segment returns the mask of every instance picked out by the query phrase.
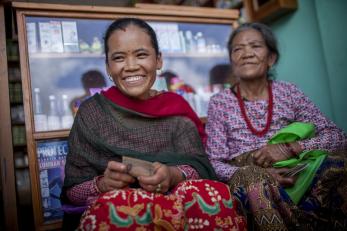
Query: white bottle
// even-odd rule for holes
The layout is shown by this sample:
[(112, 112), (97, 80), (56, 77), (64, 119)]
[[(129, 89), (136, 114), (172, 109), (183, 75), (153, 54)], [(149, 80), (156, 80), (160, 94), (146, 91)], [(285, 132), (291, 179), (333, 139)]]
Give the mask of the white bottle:
[(202, 32), (198, 32), (195, 37), (197, 42), (197, 48), (198, 52), (203, 53), (207, 52), (206, 51), (206, 42), (204, 37), (203, 36)]
[(55, 96), (54, 95), (50, 95), (49, 98), (50, 104), (48, 118), (48, 129), (51, 130), (58, 130), (61, 128), (60, 119), (58, 115), (56, 100)]
[(47, 120), (47, 115), (43, 113), (43, 108), (41, 99), (40, 94), (40, 89), (38, 88), (34, 88), (34, 117), (35, 131), (45, 131), (48, 129)]
[(192, 32), (189, 30), (188, 29), (185, 33), (186, 39), (186, 50), (189, 52), (194, 52), (196, 48), (196, 44), (194, 39), (193, 36)]
[(70, 129), (73, 123), (73, 117), (71, 112), (69, 108), (68, 100), (68, 96), (64, 94), (62, 96), (62, 106), (63, 112), (61, 120), (61, 123), (62, 129)]
[(186, 53), (187, 51), (185, 38), (183, 32), (184, 31), (179, 31), (179, 35), (181, 48), (182, 53)]

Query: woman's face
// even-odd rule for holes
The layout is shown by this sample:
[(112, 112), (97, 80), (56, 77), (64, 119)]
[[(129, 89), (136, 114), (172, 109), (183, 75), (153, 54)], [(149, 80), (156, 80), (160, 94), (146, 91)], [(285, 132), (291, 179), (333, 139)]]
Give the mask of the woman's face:
[(150, 37), (143, 29), (133, 25), (129, 25), (123, 30), (117, 30), (112, 33), (107, 42), (109, 49), (107, 56), (108, 56), (107, 70), (117, 87), (125, 94), (131, 97), (143, 100), (150, 98), (150, 90), (156, 78), (156, 70), (162, 68), (162, 60), (161, 55), (157, 56), (151, 42)]
[(231, 62), (234, 75), (241, 80), (253, 80), (259, 78), (267, 78), (267, 72), (269, 68), (273, 65), (276, 59), (276, 55), (271, 53), (267, 47), (261, 33), (256, 30), (252, 29), (248, 29), (237, 34), (234, 38), (232, 42), (231, 56)]

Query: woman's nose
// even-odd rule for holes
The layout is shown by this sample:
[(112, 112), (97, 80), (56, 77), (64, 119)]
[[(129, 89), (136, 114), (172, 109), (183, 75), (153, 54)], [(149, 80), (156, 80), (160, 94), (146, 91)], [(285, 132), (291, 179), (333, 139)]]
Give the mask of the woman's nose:
[(129, 71), (134, 70), (136, 70), (138, 67), (138, 63), (137, 65), (136, 59), (130, 58), (129, 57), (126, 61), (125, 65), (125, 69)]
[(243, 58), (248, 57), (250, 57), (254, 55), (254, 51), (252, 47), (250, 46), (245, 46), (243, 52)]

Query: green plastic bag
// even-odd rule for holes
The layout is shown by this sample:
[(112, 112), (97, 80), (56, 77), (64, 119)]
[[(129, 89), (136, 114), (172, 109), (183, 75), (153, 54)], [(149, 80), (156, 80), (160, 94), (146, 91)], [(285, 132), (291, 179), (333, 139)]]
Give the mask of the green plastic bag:
[[(298, 204), (302, 197), (310, 186), (315, 174), (327, 155), (327, 153), (323, 151), (319, 150), (313, 150), (309, 151), (306, 151), (299, 154), (299, 158), (293, 158), (286, 160), (277, 162), (272, 166), (278, 168), (284, 167), (291, 168), (295, 166), (300, 163), (308, 163), (308, 166), (300, 173), (294, 186), (285, 189), (289, 196), (295, 204)], [(290, 143), (295, 141), (302, 140), (313, 137), (315, 134), (315, 130), (314, 125), (310, 123), (295, 122), (282, 129), (275, 135), (270, 139), (269, 144)]]

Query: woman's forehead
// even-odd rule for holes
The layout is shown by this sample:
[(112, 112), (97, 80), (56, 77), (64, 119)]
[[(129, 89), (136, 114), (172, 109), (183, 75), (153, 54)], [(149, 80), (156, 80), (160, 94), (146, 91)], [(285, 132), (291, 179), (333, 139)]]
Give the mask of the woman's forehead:
[(135, 26), (130, 25), (123, 29), (121, 29), (115, 30), (111, 35), (108, 42), (110, 47), (112, 46), (127, 45), (137, 46), (141, 44), (144, 45), (148, 46), (152, 46), (150, 36), (143, 29), (136, 26)]
[(264, 42), (264, 39), (262, 34), (258, 31), (250, 28), (251, 29), (244, 30), (238, 33), (234, 38), (232, 43), (235, 44), (235, 43), (244, 42), (255, 42), (259, 41), (260, 42)]

